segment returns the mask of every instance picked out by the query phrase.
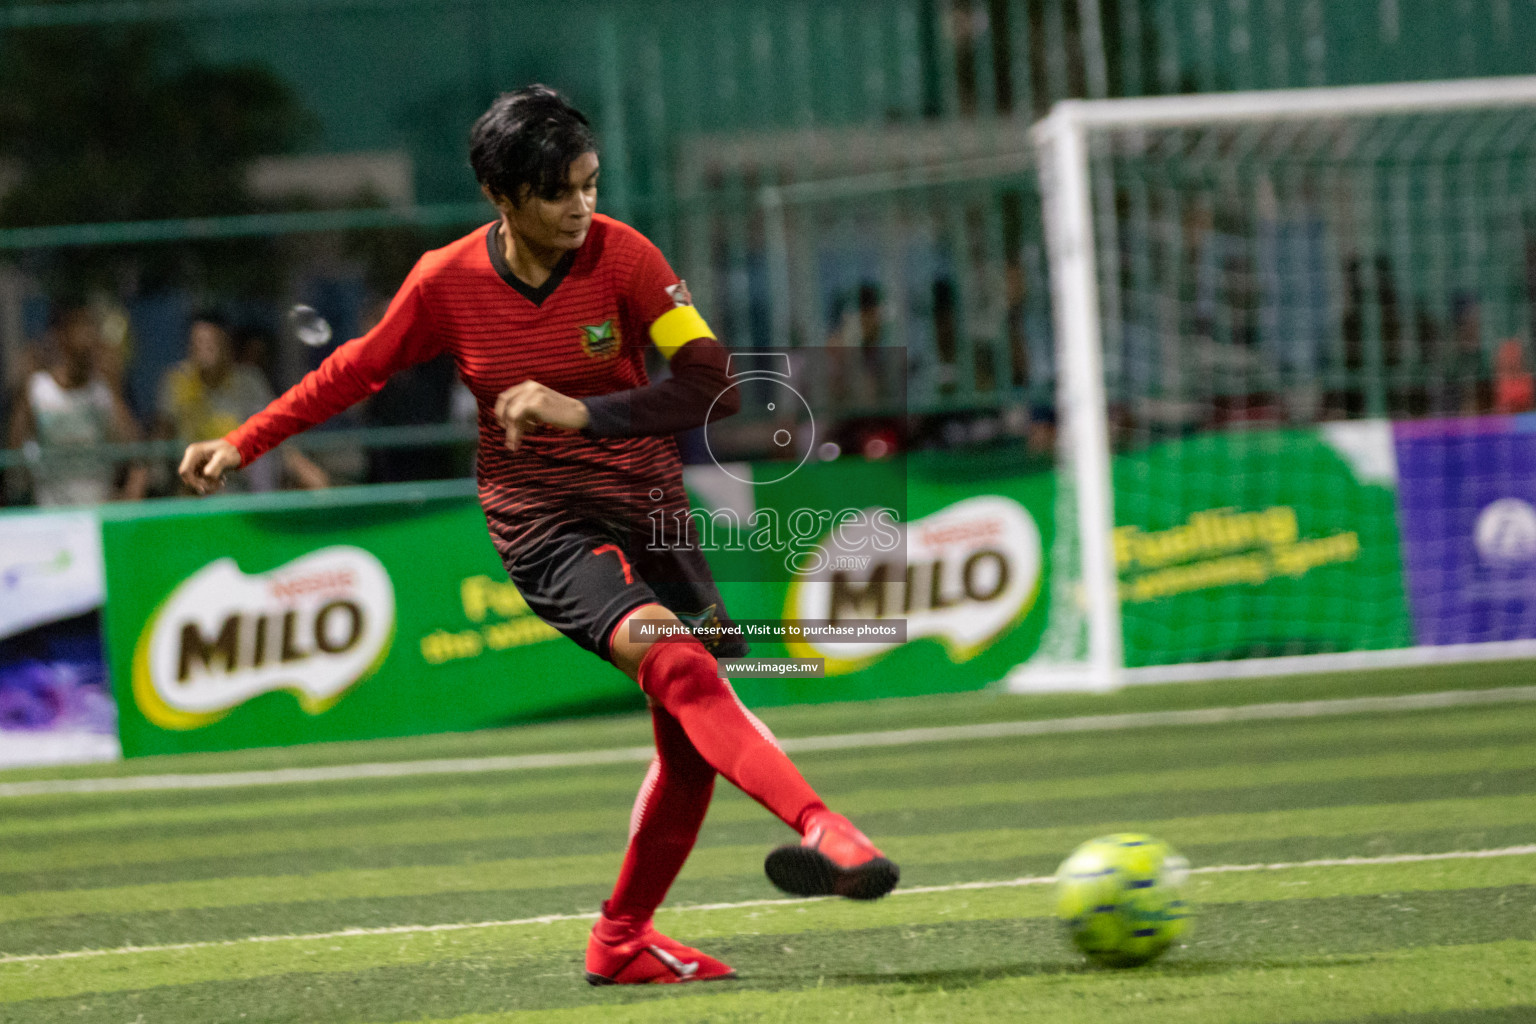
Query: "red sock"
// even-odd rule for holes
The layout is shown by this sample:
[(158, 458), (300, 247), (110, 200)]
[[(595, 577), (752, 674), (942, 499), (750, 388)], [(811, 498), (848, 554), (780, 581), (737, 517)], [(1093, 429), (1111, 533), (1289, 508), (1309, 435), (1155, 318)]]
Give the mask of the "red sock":
[(723, 776), (803, 835), (807, 816), (826, 807), (782, 750), (766, 726), (742, 704), (729, 684), (719, 676), (717, 662), (696, 638), (685, 636), (654, 642), (640, 663), (638, 675), (641, 689), (679, 722), (698, 753)]
[(651, 709), (657, 752), (635, 802), (631, 819), (630, 840), (620, 874), (596, 931), (600, 940), (611, 943), (631, 937), (648, 923), (684, 864), (694, 844), (712, 795), (716, 772), (695, 749), (677, 720), (662, 708)]

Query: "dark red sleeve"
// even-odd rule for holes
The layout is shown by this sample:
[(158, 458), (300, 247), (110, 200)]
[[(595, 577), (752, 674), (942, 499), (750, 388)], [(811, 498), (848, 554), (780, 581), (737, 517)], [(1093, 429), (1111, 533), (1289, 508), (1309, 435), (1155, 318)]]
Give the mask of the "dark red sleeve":
[(423, 290), (425, 271), (419, 262), (396, 294), (382, 320), (366, 334), (339, 347), (301, 381), (224, 438), (241, 452), (243, 466), (247, 465), (288, 438), (322, 422), (381, 389), (392, 373), (431, 358), (442, 350), (442, 341), (435, 334)]
[[(637, 388), (583, 399), (589, 414), (588, 436), (605, 437), (668, 435), (694, 428), (739, 411), (739, 391), (730, 388), (726, 349), (705, 329), (695, 338), (690, 338), (676, 348), (658, 345), (669, 360), (669, 378)], [(641, 238), (643, 249), (620, 299), (649, 333), (657, 320), (678, 307), (692, 304), (687, 291), (656, 246)], [(671, 339), (674, 345), (683, 339)]]
[(582, 399), (588, 410), (590, 422), (584, 432), (595, 437), (619, 437), (668, 435), (695, 428), (737, 412), (740, 406), (740, 392), (730, 388), (730, 379), (727, 375), (727, 351), (716, 339), (703, 338), (691, 342), (678, 351), (670, 365), (671, 375), (664, 380), (633, 389)]

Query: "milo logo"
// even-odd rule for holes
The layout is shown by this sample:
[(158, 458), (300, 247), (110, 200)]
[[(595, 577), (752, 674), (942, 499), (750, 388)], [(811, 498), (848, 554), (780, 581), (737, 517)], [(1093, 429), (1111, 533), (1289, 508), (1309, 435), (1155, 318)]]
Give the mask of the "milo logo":
[[(1038, 593), (1042, 567), (1042, 545), (1038, 526), (1023, 505), (1003, 496), (985, 495), (965, 499), (927, 516), (902, 524), (885, 524), (903, 535), (898, 545), (855, 545), (868, 555), (850, 558), (848, 535), (828, 536), (809, 563), (819, 566), (790, 587), (785, 618), (839, 621), (883, 618), (907, 620), (907, 642), (923, 637), (939, 638), (956, 662), (972, 658), (1029, 612)], [(828, 673), (856, 670), (898, 644), (817, 640), (792, 646), (798, 656), (824, 656)]]
[(332, 546), (262, 574), (246, 575), (230, 557), (208, 564), (179, 585), (148, 621), (135, 648), (132, 691), (145, 716), (165, 729), (190, 729), (207, 725), (257, 695), (278, 689), (292, 692), (306, 712), (317, 715), (332, 706), (350, 688), (373, 672), (387, 653), (395, 626), (394, 590), (385, 568), (371, 553), (352, 546)]

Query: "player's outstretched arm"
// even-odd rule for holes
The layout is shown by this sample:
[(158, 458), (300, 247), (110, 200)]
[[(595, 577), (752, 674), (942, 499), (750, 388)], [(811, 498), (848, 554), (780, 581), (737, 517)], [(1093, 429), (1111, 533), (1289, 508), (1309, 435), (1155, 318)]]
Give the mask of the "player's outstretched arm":
[(188, 446), (179, 467), (180, 478), (198, 494), (205, 495), (215, 492), (223, 485), (223, 477), (227, 471), (239, 468), (243, 457), (234, 445), (222, 439), (194, 443)]
[(429, 359), (441, 352), (444, 344), (433, 329), (431, 315), (423, 295), (423, 284), (430, 272), (426, 256), (414, 268), (390, 304), (382, 319), (367, 333), (338, 347), (316, 368), (225, 437), (239, 459), (226, 468), (252, 463), (287, 439), (322, 422), (381, 389), (393, 373)]

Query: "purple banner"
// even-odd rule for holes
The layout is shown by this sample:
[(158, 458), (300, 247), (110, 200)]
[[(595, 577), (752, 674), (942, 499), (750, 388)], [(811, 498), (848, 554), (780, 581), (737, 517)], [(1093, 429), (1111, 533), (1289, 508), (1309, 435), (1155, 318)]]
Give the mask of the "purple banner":
[(1394, 425), (1398, 470), (1398, 500), (1405, 575), (1417, 643), (1434, 645), (1536, 638), (1536, 415), (1403, 422)]

